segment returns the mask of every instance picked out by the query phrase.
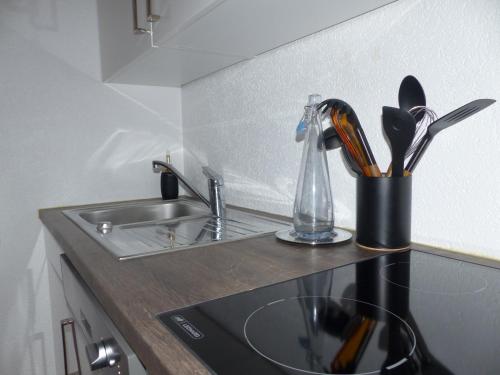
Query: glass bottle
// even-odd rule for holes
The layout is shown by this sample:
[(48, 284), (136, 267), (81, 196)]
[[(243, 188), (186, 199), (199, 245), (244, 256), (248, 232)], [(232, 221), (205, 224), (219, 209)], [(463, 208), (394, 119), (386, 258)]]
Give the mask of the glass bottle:
[(331, 238), (333, 234), (334, 223), (333, 204), (328, 167), (322, 132), (320, 115), (316, 109), (321, 100), (321, 95), (310, 95), (308, 104), (305, 108), (304, 121), (306, 128), (305, 138), (294, 206), (293, 221), (295, 233), (298, 238), (311, 241), (324, 240)]

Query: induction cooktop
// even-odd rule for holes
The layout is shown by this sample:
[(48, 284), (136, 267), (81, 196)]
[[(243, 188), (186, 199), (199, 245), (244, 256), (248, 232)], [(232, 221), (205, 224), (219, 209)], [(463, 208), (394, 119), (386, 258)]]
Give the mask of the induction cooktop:
[(423, 374), (427, 375), (474, 374), (500, 374), (500, 270), (432, 254), (412, 250), (385, 255), (261, 288), (161, 314), (157, 317), (214, 373), (219, 375), (336, 374)]

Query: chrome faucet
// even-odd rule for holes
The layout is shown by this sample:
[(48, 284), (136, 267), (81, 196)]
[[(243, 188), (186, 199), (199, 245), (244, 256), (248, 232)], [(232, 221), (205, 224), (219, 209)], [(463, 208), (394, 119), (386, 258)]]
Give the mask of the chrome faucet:
[(188, 182), (187, 180), (172, 164), (156, 160), (152, 161), (153, 171), (157, 173), (162, 171), (161, 167), (165, 168), (172, 172), (176, 176), (183, 186), (210, 208), (212, 213), (216, 216), (221, 217), (225, 217), (225, 206), (223, 192), (224, 181), (222, 176), (217, 173), (207, 166), (202, 167), (203, 174), (208, 178), (208, 182), (209, 200)]

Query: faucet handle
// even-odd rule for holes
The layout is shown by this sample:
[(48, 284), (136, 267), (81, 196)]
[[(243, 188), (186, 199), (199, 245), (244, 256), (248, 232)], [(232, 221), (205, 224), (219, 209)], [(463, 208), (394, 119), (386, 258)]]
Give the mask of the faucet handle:
[(203, 174), (209, 179), (214, 180), (215, 183), (220, 186), (224, 185), (224, 180), (222, 176), (209, 167), (207, 166), (203, 166), (205, 167), (202, 167)]

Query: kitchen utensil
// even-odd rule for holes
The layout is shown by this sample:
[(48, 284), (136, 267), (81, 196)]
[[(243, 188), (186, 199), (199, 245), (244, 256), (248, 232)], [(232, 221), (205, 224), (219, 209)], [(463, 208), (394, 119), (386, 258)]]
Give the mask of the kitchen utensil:
[(341, 148), (342, 153), (345, 160), (354, 174), (361, 176), (362, 172), (358, 165), (346, 148), (339, 137), (334, 127), (329, 127), (323, 131), (324, 142), (326, 150), (332, 150), (337, 148)]
[(330, 115), (333, 108), (337, 106), (341, 106), (344, 102), (340, 100), (336, 99), (329, 99), (324, 101), (318, 105), (318, 109), (322, 109), (322, 118), (326, 115), (330, 117), (330, 123), (331, 127), (326, 129), (323, 136), (326, 136), (325, 143), (327, 149), (331, 149), (328, 147), (337, 147), (342, 146), (342, 151), (346, 160), (349, 164), (351, 169), (354, 173), (358, 174), (362, 174), (361, 169), (359, 166), (358, 162), (353, 155), (357, 155), (356, 151), (347, 136), (342, 132), (344, 136), (344, 140), (342, 140), (338, 133), (332, 121), (333, 117)]
[(415, 134), (411, 145), (407, 151), (405, 157), (408, 158), (413, 154), (422, 138), (424, 137), (427, 131), (428, 126), (432, 123), (438, 118), (436, 113), (428, 107), (424, 106), (418, 106), (414, 107), (409, 111), (415, 118), (423, 113), (421, 120), (417, 122)]
[(354, 111), (350, 105), (343, 101), (336, 99), (330, 99), (320, 103), (320, 108), (324, 108), (323, 112), (329, 110), (333, 125), (339, 137), (345, 146), (352, 159), (357, 163), (364, 175), (371, 176), (381, 176), (381, 174), (363, 130), (361, 125)]
[[(418, 144), (426, 133), (428, 126), (437, 119), (437, 114), (431, 109), (427, 107), (423, 106), (419, 106), (411, 109), (409, 112), (415, 117), (416, 114), (423, 112), (425, 114), (422, 118), (417, 124), (414, 138), (411, 145), (407, 151), (404, 159), (410, 158), (413, 153), (417, 148)], [(392, 163), (388, 169), (386, 175), (391, 177), (392, 173)], [(404, 173), (406, 175), (411, 175), (406, 169)]]
[(384, 106), (383, 109), (382, 120), (385, 133), (389, 139), (390, 143), (392, 159), (392, 176), (397, 177), (403, 177), (404, 161), (406, 152), (410, 146), (415, 134), (416, 126), (415, 118), (408, 112), (402, 109)]
[(342, 142), (339, 137), (336, 131), (333, 127), (329, 127), (323, 131), (323, 137), (326, 150), (331, 150), (336, 149), (341, 147), (343, 143)]
[[(332, 117), (335, 128), (342, 136), (341, 138), (344, 143), (344, 149), (346, 149), (348, 155), (347, 160), (355, 167), (351, 168), (355, 171), (361, 171), (361, 174), (372, 176), (372, 175), (377, 176), (380, 172), (377, 166), (371, 160), (367, 149), (363, 148), (363, 137), (365, 140), (364, 133), (362, 138), (360, 135), (356, 134), (354, 129), (349, 122), (345, 120), (345, 114), (343, 120), (338, 110), (334, 109), (332, 111)], [(371, 155), (372, 159), (373, 155)]]
[(343, 116), (342, 118), (341, 125), (347, 130), (349, 135), (358, 149), (360, 154), (365, 162), (365, 168), (369, 173), (370, 176), (379, 177), (381, 174), (374, 156), (362, 127), (354, 111), (349, 104), (343, 102), (339, 112)]
[[(408, 75), (401, 82), (399, 91), (398, 96), (399, 107), (409, 112), (413, 108), (419, 106), (426, 106), (426, 100), (424, 91), (420, 83), (414, 76)], [(423, 112), (418, 112), (414, 114), (416, 122), (419, 122), (423, 118), (424, 114)]]
[(478, 99), (467, 104), (455, 110), (440, 118), (428, 126), (427, 132), (418, 145), (411, 158), (406, 166), (406, 170), (412, 173), (423, 154), (436, 134), (445, 129), (467, 118), (489, 106), (496, 101), (492, 99)]

